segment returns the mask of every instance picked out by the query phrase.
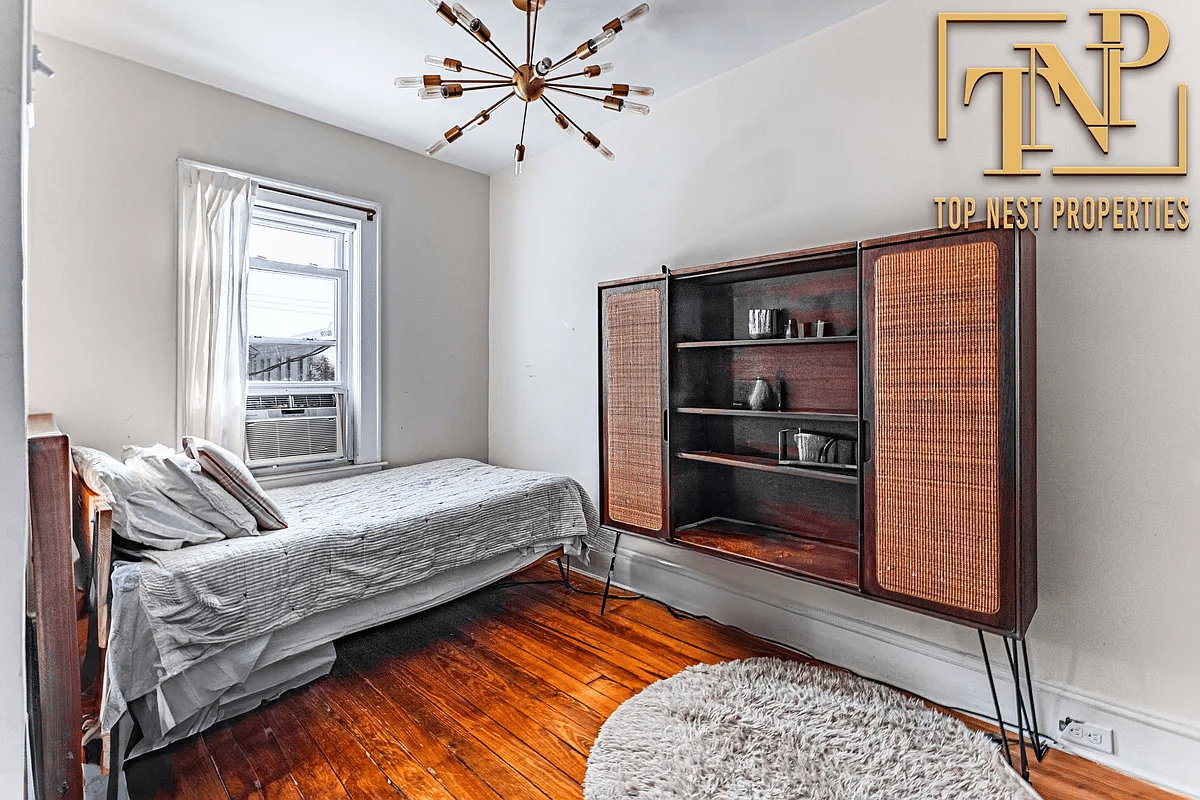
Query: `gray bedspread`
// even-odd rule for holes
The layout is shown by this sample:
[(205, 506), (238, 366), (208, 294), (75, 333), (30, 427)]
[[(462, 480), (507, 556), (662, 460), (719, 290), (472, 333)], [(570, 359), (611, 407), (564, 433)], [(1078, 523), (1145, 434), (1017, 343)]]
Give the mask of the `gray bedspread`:
[(111, 651), (103, 721), (110, 724), (148, 684), (168, 678), (238, 642), (275, 631), (314, 614), (415, 583), (435, 574), (507, 552), (561, 544), (570, 555), (581, 555), (582, 537), (599, 528), (595, 508), (579, 483), (560, 475), (495, 467), (468, 459), (448, 459), (374, 474), (270, 491), (290, 524), (287, 529), (263, 535), (146, 554), (147, 560), (130, 566), (137, 574), (114, 573), (112, 648), (139, 638), (121, 624), (148, 625), (157, 651), (152, 661), (155, 675), (123, 675), (120, 653)]

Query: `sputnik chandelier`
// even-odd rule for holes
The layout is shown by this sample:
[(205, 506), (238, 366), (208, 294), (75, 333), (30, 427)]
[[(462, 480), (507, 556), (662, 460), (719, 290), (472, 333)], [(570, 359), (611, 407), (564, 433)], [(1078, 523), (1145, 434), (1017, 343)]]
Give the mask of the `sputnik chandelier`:
[(556, 62), (547, 57), (534, 61), (539, 11), (545, 6), (546, 0), (513, 0), (514, 6), (526, 13), (526, 43), (524, 64), (518, 65), (495, 44), (486, 25), (457, 2), (451, 6), (440, 0), (426, 0), (441, 18), (451, 25), (463, 28), (508, 69), (512, 70), (512, 76), (468, 66), (458, 59), (427, 56), (425, 61), (428, 65), (456, 73), (466, 71), (489, 77), (446, 81), (438, 74), (396, 78), (395, 85), (400, 88), (418, 88), (418, 96), (425, 100), (461, 98), (467, 92), (494, 89), (509, 89), (505, 96), (480, 112), (464, 125), (453, 127), (425, 150), (431, 157), (467, 133), (486, 123), (495, 111), (515, 96), (525, 103), (519, 141), (514, 150), (515, 172), (520, 176), (525, 155), (524, 139), (530, 105), (539, 101), (548, 108), (558, 126), (564, 130), (576, 129), (587, 144), (611, 161), (616, 157), (593, 133), (580, 127), (547, 94), (571, 96), (601, 103), (611, 111), (649, 115), (649, 106), (626, 99), (631, 96), (648, 97), (653, 95), (653, 88), (623, 84), (600, 85), (568, 82), (572, 79), (594, 79), (613, 70), (611, 63), (587, 66), (580, 71), (554, 76), (555, 72), (574, 61), (584, 61), (612, 42), (627, 24), (649, 12), (646, 2), (606, 24), (599, 35), (588, 40)]

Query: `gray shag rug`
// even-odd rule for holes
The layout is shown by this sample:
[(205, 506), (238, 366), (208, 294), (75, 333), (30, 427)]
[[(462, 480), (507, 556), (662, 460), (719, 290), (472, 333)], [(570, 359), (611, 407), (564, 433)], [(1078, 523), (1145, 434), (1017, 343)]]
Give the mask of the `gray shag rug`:
[(847, 673), (770, 658), (758, 658), (710, 665), (698, 665), (653, 684), (622, 704), (602, 727), (588, 759), (584, 788), (585, 800), (644, 799), (863, 800), (1037, 800), (1038, 796), (1008, 765), (997, 745), (983, 735), (911, 698)]

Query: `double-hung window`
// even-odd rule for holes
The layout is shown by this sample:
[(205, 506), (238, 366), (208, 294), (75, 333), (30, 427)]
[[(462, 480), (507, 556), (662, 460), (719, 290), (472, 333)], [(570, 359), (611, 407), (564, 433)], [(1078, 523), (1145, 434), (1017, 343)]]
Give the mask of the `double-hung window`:
[(378, 244), (374, 211), (331, 199), (321, 199), (315, 190), (305, 190), (310, 198), (259, 186), (252, 211), (247, 253), (249, 260), (246, 309), (248, 344), (246, 359), (247, 390), (246, 461), (261, 476), (314, 468), (380, 461), (378, 377)]

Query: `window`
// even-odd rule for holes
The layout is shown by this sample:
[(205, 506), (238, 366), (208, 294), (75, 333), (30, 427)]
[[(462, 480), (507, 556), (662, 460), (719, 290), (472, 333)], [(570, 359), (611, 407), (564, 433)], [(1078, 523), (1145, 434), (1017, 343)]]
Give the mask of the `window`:
[(304, 198), (259, 186), (252, 212), (247, 252), (249, 263), (246, 309), (248, 344), (246, 359), (247, 393), (246, 456), (255, 473), (275, 473), (341, 463), (372, 463), (380, 460), (378, 378), (378, 248), (374, 212), (348, 207), (362, 202), (344, 203), (308, 189)]
[(349, 308), (349, 264), (354, 263), (358, 243), (355, 228), (332, 220), (323, 220), (268, 208), (256, 207), (253, 214), (248, 246), (249, 262), (247, 320), (249, 339), (247, 374), (251, 394), (268, 394), (287, 389), (299, 382), (345, 391), (346, 369), (341, 362), (347, 355)]

